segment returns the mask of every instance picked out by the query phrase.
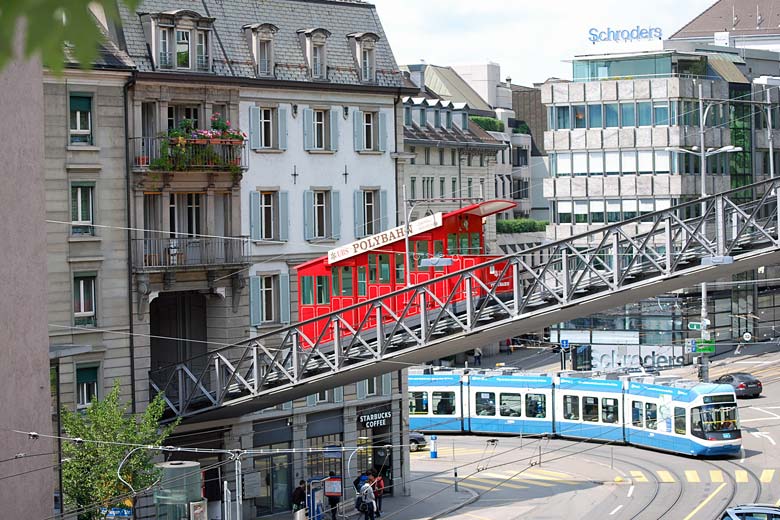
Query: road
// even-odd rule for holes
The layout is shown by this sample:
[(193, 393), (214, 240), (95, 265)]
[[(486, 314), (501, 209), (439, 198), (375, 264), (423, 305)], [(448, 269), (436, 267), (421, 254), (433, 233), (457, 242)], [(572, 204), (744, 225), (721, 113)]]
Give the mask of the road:
[[(713, 379), (727, 372), (742, 371), (751, 372), (764, 382), (764, 394), (761, 398), (740, 400), (740, 415), (743, 431), (743, 452), (734, 459), (702, 460), (625, 446), (611, 446), (570, 440), (508, 437), (498, 437), (494, 449), (485, 436), (439, 436), (438, 459), (431, 459), (428, 451), (411, 454), (413, 478), (425, 478), (455, 487), (454, 468), (458, 471), (458, 486), (479, 495), (477, 500), (444, 518), (462, 520), (508, 520), (520, 518), (575, 520), (581, 518), (707, 520), (716, 519), (729, 504), (758, 502), (780, 504), (780, 395), (780, 353), (775, 351), (759, 355), (728, 356), (715, 362), (711, 371)], [(446, 503), (446, 493), (435, 498)]]

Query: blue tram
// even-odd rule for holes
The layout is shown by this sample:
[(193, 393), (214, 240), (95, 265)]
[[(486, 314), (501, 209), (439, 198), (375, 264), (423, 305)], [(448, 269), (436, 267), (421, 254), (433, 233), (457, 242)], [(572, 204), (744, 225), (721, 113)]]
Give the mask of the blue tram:
[(420, 373), (412, 370), (409, 376), (410, 429), (431, 432), (457, 432), (520, 435), (544, 435), (600, 441), (616, 442), (694, 456), (734, 455), (740, 451), (741, 443), (736, 397), (731, 386), (659, 378), (651, 383), (625, 379), (587, 378), (478, 371), (434, 371), (427, 369)]

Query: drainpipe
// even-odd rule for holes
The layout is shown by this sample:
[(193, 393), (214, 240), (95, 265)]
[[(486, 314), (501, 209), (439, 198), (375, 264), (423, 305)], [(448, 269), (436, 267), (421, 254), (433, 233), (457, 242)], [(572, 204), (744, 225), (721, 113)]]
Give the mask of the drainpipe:
[(131, 77), (125, 84), (123, 89), (125, 140), (125, 161), (126, 183), (126, 216), (127, 238), (127, 272), (128, 294), (129, 341), (130, 363), (131, 413), (136, 415), (136, 386), (135, 363), (134, 340), (133, 307), (133, 290), (132, 283), (133, 279), (132, 260), (132, 241), (131, 196), (130, 146), (129, 139), (128, 91), (135, 84), (137, 72), (133, 71)]
[(459, 200), (459, 208), (463, 208), (462, 193), (462, 163), (461, 148), (459, 147), (457, 148), (458, 168), (458, 192), (457, 197)]
[(394, 190), (396, 194), (396, 226), (399, 221), (398, 201), (398, 197), (399, 163), (397, 155), (399, 151), (398, 146), (398, 135), (397, 108), (398, 104), (401, 99), (400, 88), (399, 88), (395, 98), (393, 109), (394, 115), (394, 142), (394, 152), (396, 155), (394, 162), (395, 177), (394, 182)]
[(57, 470), (60, 502), (60, 515), (64, 516), (65, 512), (65, 506), (63, 480), (61, 463), (63, 458), (62, 447), (62, 432), (61, 409), (62, 411), (61, 398), (60, 369), (60, 359), (58, 356), (55, 360), (56, 394), (57, 437), (58, 471)]

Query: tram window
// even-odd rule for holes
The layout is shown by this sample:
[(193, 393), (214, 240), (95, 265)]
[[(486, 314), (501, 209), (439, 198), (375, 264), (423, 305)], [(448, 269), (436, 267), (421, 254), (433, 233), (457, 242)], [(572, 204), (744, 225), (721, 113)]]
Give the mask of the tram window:
[(637, 427), (644, 428), (643, 411), (643, 403), (638, 401), (632, 401), (632, 425)]
[(357, 277), (357, 282), (358, 296), (367, 296), (366, 270), (366, 266), (358, 266)]
[(675, 433), (683, 435), (686, 434), (686, 412), (685, 408), (679, 407), (674, 407), (674, 421)]
[(520, 417), (522, 409), (522, 395), (513, 393), (500, 393), (500, 416), (516, 417)]
[(602, 398), (602, 422), (607, 423), (617, 423), (619, 420), (619, 415), (618, 400), (611, 398)]
[(409, 405), (409, 413), (413, 415), (423, 415), (428, 414), (428, 396), (427, 392), (410, 392)]
[(352, 267), (346, 266), (341, 268), (341, 272), (342, 296), (353, 296), (353, 286), (352, 271)]
[(471, 254), (476, 254), (476, 255), (480, 254), (480, 234), (478, 233), (471, 233)]
[(395, 283), (399, 284), (403, 284), (405, 282), (404, 277), (405, 277), (404, 272), (405, 267), (404, 260), (404, 254), (395, 254)]
[(340, 296), (341, 287), (340, 289), (339, 268), (335, 268), (331, 270), (332, 277), (331, 275), (332, 280), (331, 284), (332, 286), (333, 296)]
[(313, 277), (309, 276), (304, 276), (301, 278), (302, 304), (307, 305), (312, 305), (314, 302)]
[(564, 419), (569, 420), (580, 420), (579, 400), (579, 396), (570, 396), (566, 395), (568, 396), (564, 396), (563, 405), (563, 413)]
[(379, 283), (390, 284), (390, 258), (388, 254), (378, 254), (379, 268)]
[(657, 405), (653, 403), (645, 403), (646, 428), (648, 429), (657, 430)]
[(330, 297), (329, 284), (330, 278), (326, 276), (317, 276), (316, 279), (317, 301), (318, 304), (326, 304), (330, 303)]
[(535, 418), (546, 418), (546, 396), (542, 394), (526, 394), (526, 417)]
[(457, 234), (452, 233), (447, 235), (447, 251), (449, 255), (454, 255), (458, 253), (458, 245)]
[(475, 408), (477, 416), (494, 416), (496, 412), (495, 407), (495, 393), (491, 392), (477, 392), (475, 399)]
[(455, 392), (432, 392), (432, 399), (433, 415), (453, 415), (455, 412)]
[(377, 262), (376, 255), (368, 255), (368, 260), (369, 282), (373, 284), (377, 282)]
[[(442, 240), (437, 240), (433, 242), (434, 250), (434, 256), (438, 258), (444, 256), (444, 245)], [(435, 271), (443, 271), (445, 267), (441, 266), (437, 266), (439, 267), (435, 267)]]
[(585, 396), (583, 399), (583, 420), (589, 422), (598, 422), (599, 415), (598, 404), (598, 398)]

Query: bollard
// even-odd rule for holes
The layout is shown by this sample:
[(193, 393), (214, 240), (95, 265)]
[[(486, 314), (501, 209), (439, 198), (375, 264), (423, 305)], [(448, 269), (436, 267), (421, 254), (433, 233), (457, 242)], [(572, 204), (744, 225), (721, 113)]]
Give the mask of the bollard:
[(435, 460), (438, 456), (437, 449), (437, 436), (435, 435), (431, 435), (430, 438), (431, 442), (430, 453), (430, 458)]
[(457, 467), (455, 467), (454, 470), (454, 488), (455, 492), (458, 492), (458, 476)]
[(542, 447), (543, 446), (539, 445), (539, 454), (538, 465), (540, 466), (542, 462)]

